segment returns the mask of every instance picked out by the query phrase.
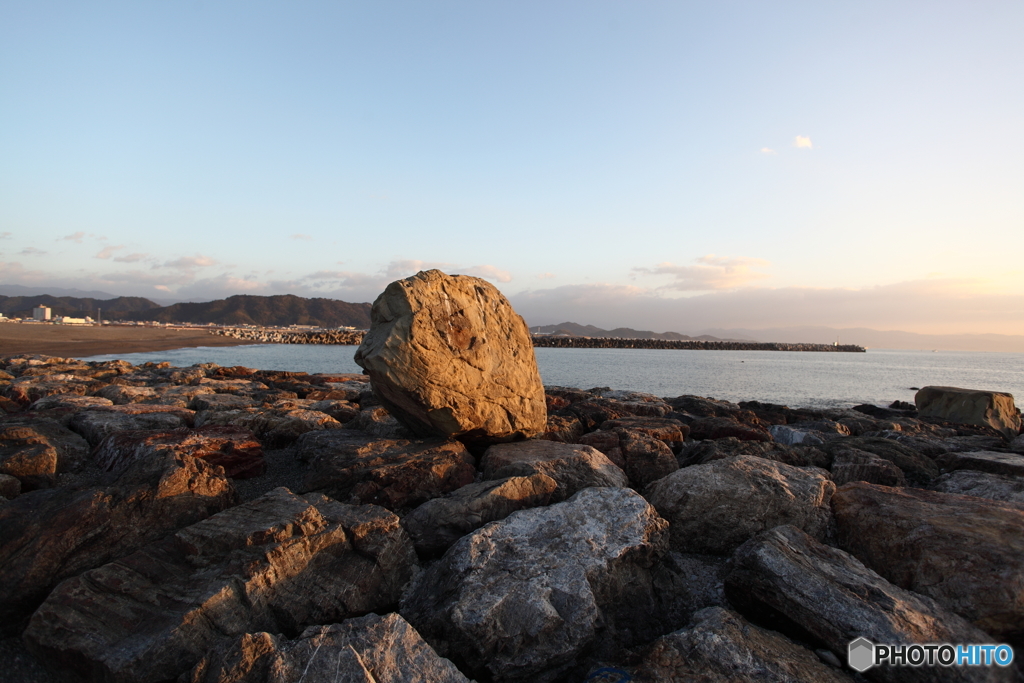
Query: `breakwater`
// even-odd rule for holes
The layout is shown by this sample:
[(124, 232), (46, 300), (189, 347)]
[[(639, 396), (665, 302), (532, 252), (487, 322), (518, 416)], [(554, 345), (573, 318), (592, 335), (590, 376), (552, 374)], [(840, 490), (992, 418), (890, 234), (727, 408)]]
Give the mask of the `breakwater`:
[(535, 336), (532, 343), (536, 347), (561, 348), (618, 348), (705, 350), (764, 351), (844, 352), (853, 352), (862, 353), (866, 351), (864, 347), (853, 345), (837, 345), (802, 343), (771, 343), (727, 341), (679, 340), (570, 337), (545, 337)]
[[(849, 352), (862, 353), (867, 350), (862, 346), (801, 343), (771, 343), (727, 341), (681, 340), (534, 336), (532, 340), (535, 347), (558, 348), (612, 348), (710, 350), (814, 352)], [(299, 331), (246, 328), (221, 328), (213, 330), (213, 334), (263, 343), (292, 344), (357, 345), (362, 343), (364, 331)]]

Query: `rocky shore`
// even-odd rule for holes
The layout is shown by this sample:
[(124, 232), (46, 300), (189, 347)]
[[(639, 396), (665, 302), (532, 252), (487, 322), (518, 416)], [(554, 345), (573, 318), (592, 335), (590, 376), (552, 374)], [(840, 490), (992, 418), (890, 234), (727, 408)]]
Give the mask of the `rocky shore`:
[[(531, 337), (533, 347), (562, 348), (620, 348), (698, 350), (749, 350), (805, 352), (866, 352), (864, 347), (853, 345), (835, 345), (802, 343), (713, 341), (579, 337), (547, 336), (536, 335)], [(323, 344), (358, 345), (362, 343), (366, 333), (359, 331), (295, 331), (258, 328), (217, 328), (212, 334), (261, 343), (296, 344)]]
[(1019, 667), (873, 667), (860, 675), (847, 666), (847, 643), (862, 636), (876, 643), (1005, 643), (1024, 648), (1024, 439), (1005, 430), (929, 417), (907, 404), (824, 411), (688, 396), (664, 398), (622, 390), (545, 387), (546, 425), (533, 439), (485, 446), (461, 439), (414, 436), (375, 398), (366, 375), (305, 374), (203, 364), (189, 367), (20, 355), (0, 359), (0, 642), (5, 681), (427, 681), (790, 681), (1021, 680)]

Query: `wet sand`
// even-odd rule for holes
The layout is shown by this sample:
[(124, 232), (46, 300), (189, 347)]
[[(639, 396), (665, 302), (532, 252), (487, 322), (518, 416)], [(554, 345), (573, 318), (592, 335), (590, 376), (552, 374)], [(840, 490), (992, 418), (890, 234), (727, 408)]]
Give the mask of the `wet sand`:
[(0, 356), (23, 354), (41, 354), (64, 357), (82, 357), (105, 354), (122, 354), (204, 346), (213, 347), (247, 345), (256, 342), (214, 335), (205, 329), (197, 328), (177, 329), (169, 328), (105, 325), (101, 326), (82, 326), (0, 322)]

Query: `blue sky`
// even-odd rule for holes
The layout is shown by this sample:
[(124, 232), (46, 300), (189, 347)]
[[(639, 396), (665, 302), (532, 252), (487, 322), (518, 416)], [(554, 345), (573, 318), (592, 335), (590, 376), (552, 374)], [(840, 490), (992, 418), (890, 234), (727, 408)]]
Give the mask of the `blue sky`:
[(180, 300), (281, 292), (367, 302), (389, 281), (427, 267), (487, 277), (506, 293), (530, 324), (576, 322), (694, 333), (706, 328), (822, 324), (933, 332), (1024, 332), (1024, 40), (1024, 5), (1018, 2), (697, 3), (621, 2), (156, 3), (0, 2), (0, 283), (85, 289)]

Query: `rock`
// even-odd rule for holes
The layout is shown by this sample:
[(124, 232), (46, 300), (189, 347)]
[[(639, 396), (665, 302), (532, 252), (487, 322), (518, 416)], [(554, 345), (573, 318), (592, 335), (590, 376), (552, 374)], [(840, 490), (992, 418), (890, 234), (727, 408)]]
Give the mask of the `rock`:
[(720, 607), (709, 607), (694, 614), (692, 622), (686, 628), (659, 638), (642, 655), (643, 663), (632, 673), (640, 681), (700, 681), (704, 683), (730, 683), (736, 681), (758, 681), (784, 683), (853, 683), (851, 678), (823, 664), (815, 654), (778, 633), (753, 625), (734, 612)]
[(392, 510), (408, 509), (472, 483), (475, 477), (475, 460), (461, 442), (436, 438), (418, 440), (376, 439), (352, 430), (333, 430), (306, 433), (295, 443), (298, 458), (310, 461), (310, 470), (304, 482), (305, 489), (320, 491), (344, 502), (378, 504)]
[(872, 569), (896, 585), (931, 597), (946, 608), (963, 616), (980, 628), (996, 637), (1019, 638), (1024, 632), (1024, 510), (982, 498), (906, 488), (900, 489), (854, 482), (839, 488), (832, 500), (839, 545)]
[(191, 400), (188, 407), (193, 410), (198, 411), (205, 411), (236, 410), (255, 406), (259, 403), (254, 399), (248, 396), (237, 395), (229, 393), (214, 393), (212, 394), (203, 394), (194, 396)]
[(371, 314), (371, 328), (354, 357), (370, 376), (374, 393), (391, 413), (416, 434), (479, 439), (486, 441), (515, 439), (540, 434), (546, 426), (546, 404), (528, 329), (498, 290), (486, 281), (468, 276), (449, 276), (434, 269), (390, 284), (374, 303)]
[(872, 453), (854, 448), (845, 448), (836, 451), (831, 468), (832, 478), (837, 486), (856, 481), (862, 481), (890, 486), (904, 486), (906, 482), (903, 471), (891, 462)]
[(384, 408), (379, 406), (374, 406), (360, 410), (362, 411), (346, 425), (347, 428), (361, 430), (372, 436), (383, 438), (400, 439), (413, 437), (413, 433)]
[(583, 425), (577, 417), (560, 415), (549, 414), (547, 418), (547, 425), (544, 433), (538, 438), (565, 443), (576, 443), (583, 436), (584, 430)]
[(440, 554), (462, 537), (489, 522), (502, 519), (518, 510), (548, 505), (557, 490), (557, 482), (543, 473), (526, 477), (512, 477), (469, 484), (444, 497), (432, 499), (422, 504), (403, 518), (402, 523), (412, 539), (418, 553), (422, 555)]
[(728, 607), (724, 592), (724, 570), (728, 559), (719, 556), (668, 551), (652, 570), (654, 591), (657, 601), (657, 605), (650, 618), (657, 623), (658, 633), (669, 633), (686, 625), (697, 611), (711, 606)]
[(226, 649), (205, 656), (188, 675), (182, 677), (182, 683), (276, 683), (280, 681), (302, 681), (306, 683), (328, 683), (334, 681), (363, 681), (370, 683), (471, 683), (449, 660), (441, 658), (400, 615), (393, 613), (384, 616), (371, 614), (336, 624), (309, 627), (294, 641), (264, 632), (244, 634)]
[(14, 631), (59, 581), (132, 552), (146, 543), (236, 503), (236, 494), (222, 470), (190, 456), (162, 453), (161, 457), (137, 461), (109, 485), (74, 491), (54, 488), (23, 494), (0, 508), (0, 630), (9, 633)]
[(1015, 454), (985, 451), (976, 451), (972, 452), (958, 452), (948, 453), (937, 460), (943, 471), (964, 470), (971, 470), (1020, 477), (1024, 477), (1024, 456)]
[(963, 469), (940, 475), (932, 484), (930, 488), (934, 491), (985, 498), (1013, 504), (1024, 508), (1024, 477), (1020, 477)]
[(665, 442), (674, 452), (678, 452), (690, 431), (689, 426), (677, 420), (669, 418), (657, 417), (628, 416), (607, 421), (600, 426), (600, 430), (628, 429), (643, 433), (651, 437)]
[[(822, 644), (846, 662), (849, 643), (860, 636), (878, 644), (976, 643), (992, 642), (991, 637), (929, 598), (893, 585), (843, 551), (823, 545), (793, 526), (778, 526), (752, 539), (736, 550), (731, 560), (732, 568), (726, 577), (726, 591), (731, 603), (756, 623), (771, 624), (775, 629), (816, 645)], [(986, 668), (924, 666), (920, 667), (873, 667), (867, 674), (873, 681), (1015, 681), (1014, 672), (996, 667)]]
[(796, 445), (798, 444), (819, 446), (823, 444), (825, 440), (822, 434), (806, 429), (799, 429), (782, 425), (773, 425), (769, 428), (769, 432), (775, 442), (785, 445)]
[(758, 441), (767, 442), (772, 440), (771, 434), (765, 429), (740, 422), (734, 419), (723, 417), (705, 417), (694, 419), (690, 424), (690, 436), (695, 440), (716, 439), (731, 437), (746, 441)]
[(225, 426), (206, 426), (191, 430), (124, 432), (111, 434), (98, 445), (93, 457), (98, 466), (108, 471), (122, 472), (137, 460), (157, 457), (163, 451), (189, 455), (206, 461), (213, 465), (223, 467), (228, 477), (238, 479), (250, 478), (264, 474), (266, 467), (262, 446), (248, 429)]
[(533, 440), (514, 443), (494, 445), (487, 449), (481, 461), (481, 469), (485, 479), (497, 479), (516, 476), (547, 475), (559, 484), (553, 500), (562, 500), (587, 487), (624, 487), (628, 485), (628, 479), (625, 473), (605, 456), (592, 447), (576, 444), (566, 444), (543, 440)]
[[(677, 470), (679, 466), (669, 446), (663, 441), (638, 430), (618, 428), (610, 432), (613, 442), (597, 446), (597, 439), (591, 438), (597, 435), (610, 433), (602, 429), (585, 436), (582, 440), (605, 453), (614, 463), (624, 469), (633, 488), (641, 491), (649, 484)], [(607, 424), (615, 422), (610, 420)]]
[(359, 406), (346, 400), (330, 399), (325, 400), (315, 401), (309, 406), (309, 410), (319, 411), (325, 413), (341, 423), (347, 423), (356, 418), (360, 412)]
[(334, 622), (395, 604), (415, 565), (415, 553), (396, 516), (376, 506), (347, 506), (315, 494), (300, 498), (281, 487), (257, 499), (222, 512), (117, 560), (62, 583), (33, 615), (23, 637), (27, 647), (37, 657), (76, 674), (98, 680), (128, 680), (143, 683), (171, 680), (194, 667), (210, 649), (224, 647), (246, 632), (267, 631), (298, 634), (307, 626)]
[(217, 379), (205, 377), (195, 381), (195, 385), (212, 389), (218, 394), (227, 394), (245, 396), (261, 391), (265, 391), (269, 388), (266, 384), (256, 381), (241, 379)]
[(738, 455), (751, 455), (799, 467), (813, 466), (828, 469), (831, 465), (833, 459), (820, 449), (814, 446), (799, 445), (791, 446), (773, 442), (742, 441), (734, 438), (692, 442), (686, 442), (676, 458), (682, 467), (706, 463)]
[(88, 459), (90, 446), (82, 437), (55, 420), (29, 414), (6, 418), (0, 428), (0, 446), (6, 445), (12, 440), (18, 443), (31, 444), (45, 444), (55, 448), (58, 456), (57, 473), (75, 471)]
[(400, 612), (441, 654), (450, 657), (475, 676), (492, 676), (494, 681), (556, 681), (591, 648), (610, 652), (652, 636), (645, 631), (652, 603), (650, 568), (666, 548), (667, 524), (635, 491), (619, 488), (587, 488), (561, 504), (520, 511), (462, 538), (418, 578), (404, 598)]
[(51, 446), (43, 444), (12, 445), (9, 441), (0, 446), (0, 474), (7, 475), (17, 478), (25, 490), (32, 490), (52, 486), (55, 481), (58, 468), (58, 457), (56, 449)]
[(110, 400), (114, 404), (122, 405), (156, 399), (158, 395), (156, 389), (149, 387), (140, 387), (111, 384), (97, 391), (96, 395)]
[(855, 456), (858, 451), (872, 453), (892, 463), (902, 471), (909, 483), (920, 486), (927, 486), (939, 473), (938, 467), (931, 459), (903, 444), (885, 438), (861, 436), (835, 440), (828, 443), (824, 449), (834, 458), (842, 452), (853, 450)]
[[(74, 414), (68, 424), (69, 428), (84, 437), (93, 448), (109, 435), (122, 431), (156, 430), (166, 431), (188, 426), (188, 422), (180, 413), (159, 411), (134, 414), (111, 410), (86, 410)], [(141, 404), (133, 404), (129, 406), (112, 406), (112, 408), (130, 408)]]
[(825, 537), (831, 521), (829, 502), (836, 487), (824, 471), (816, 468), (799, 468), (751, 456), (736, 457), (684, 468), (650, 485), (645, 492), (645, 497), (670, 524), (671, 548), (681, 552), (716, 554), (727, 554), (761, 531), (783, 524), (794, 524), (819, 540)]
[(74, 410), (105, 407), (113, 405), (111, 400), (97, 396), (83, 396), (75, 394), (55, 394), (38, 399), (28, 409), (35, 411), (51, 410), (64, 408)]
[(207, 396), (215, 394), (214, 390), (207, 387), (188, 385), (159, 385), (153, 388), (158, 395), (152, 399), (146, 399), (143, 403), (153, 403), (169, 405), (185, 408), (189, 406), (194, 398), (198, 396)]
[(5, 474), (0, 474), (0, 497), (7, 499), (12, 499), (21, 494), (22, 487), (19, 479), (13, 476)]
[(987, 426), (1000, 431), (1009, 441), (1021, 432), (1021, 420), (1020, 413), (1016, 408), (1011, 394), (999, 392), (966, 389), (950, 387), (925, 386), (915, 394), (915, 402), (921, 419), (931, 417), (956, 423)]

